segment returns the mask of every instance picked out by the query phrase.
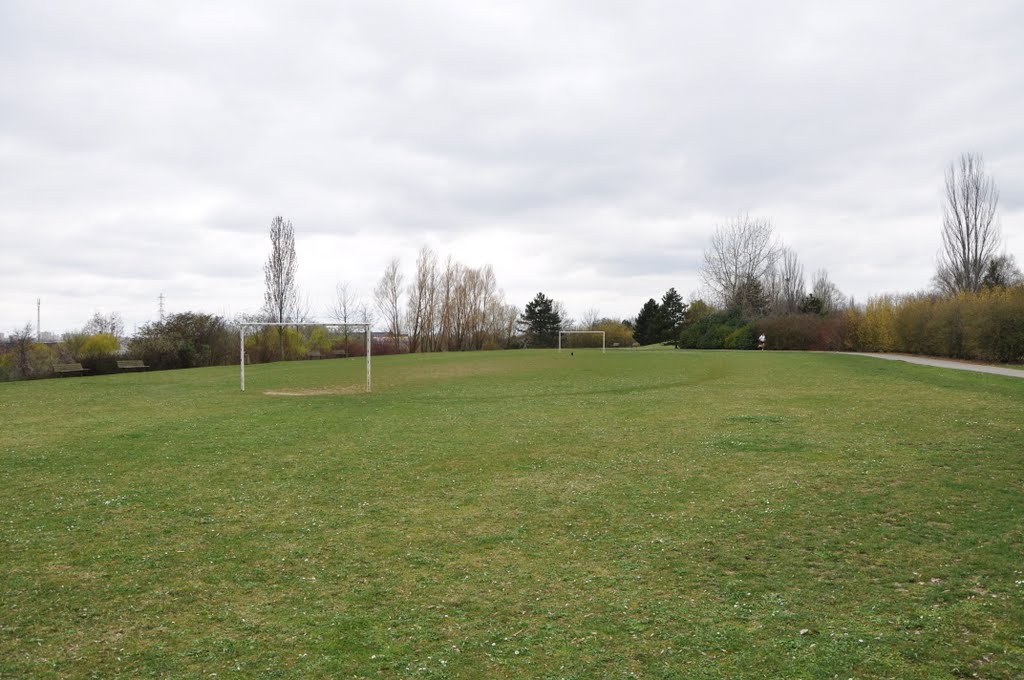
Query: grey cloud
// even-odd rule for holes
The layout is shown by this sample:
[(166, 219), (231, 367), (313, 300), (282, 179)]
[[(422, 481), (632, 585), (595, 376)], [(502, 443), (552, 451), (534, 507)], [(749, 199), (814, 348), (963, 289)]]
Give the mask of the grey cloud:
[[(794, 2), (713, 4), (526, 1), (509, 5), (390, 1), (341, 3), (178, 3), (167, 5), (6, 2), (0, 6), (0, 223), (5, 242), (0, 271), (0, 321), (23, 316), (24, 302), (40, 294), (75, 295), (74, 309), (94, 293), (97, 303), (134, 309), (144, 321), (161, 286), (179, 285), (179, 300), (215, 311), (259, 306), (267, 224), (276, 213), (293, 220), (299, 238), (326, 239), (331, 252), (308, 251), (307, 269), (361, 273), (387, 261), (387, 248), (473, 243), (473, 260), (494, 260), (503, 288), (523, 295), (540, 285), (567, 286), (585, 309), (585, 288), (625, 309), (605, 311), (619, 317), (671, 286), (686, 292), (695, 284), (700, 254), (715, 224), (745, 210), (769, 217), (809, 267), (827, 266), (842, 290), (858, 294), (926, 286), (937, 241), (938, 191), (944, 166), (962, 150), (983, 151), (1003, 191), (1003, 231), (1012, 236), (1021, 208), (1024, 148), (1018, 125), (1024, 110), (1024, 8), (1014, 2), (816, 5)], [(523, 245), (504, 239), (499, 252), (487, 247), (487, 233), (521, 233)], [(371, 252), (348, 252), (355, 239)]]

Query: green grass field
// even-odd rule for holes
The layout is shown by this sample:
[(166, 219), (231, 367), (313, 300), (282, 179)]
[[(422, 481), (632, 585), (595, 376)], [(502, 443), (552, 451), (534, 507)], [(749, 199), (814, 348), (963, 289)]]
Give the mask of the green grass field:
[(374, 394), (360, 394), (363, 364), (357, 359), (252, 366), (247, 371), (247, 392), (239, 393), (237, 367), (0, 384), (0, 678), (280, 677), (585, 678), (1020, 678), (1024, 672), (1024, 380), (848, 356), (800, 353), (579, 351), (405, 355), (374, 360)]

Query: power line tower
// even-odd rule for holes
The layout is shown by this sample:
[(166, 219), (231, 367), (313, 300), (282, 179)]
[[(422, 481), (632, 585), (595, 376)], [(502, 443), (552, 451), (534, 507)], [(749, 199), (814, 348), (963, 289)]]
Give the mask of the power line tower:
[(159, 318), (161, 322), (164, 320), (165, 308), (164, 304), (165, 300), (164, 294), (161, 292), (158, 299), (159, 300), (159, 304), (158, 308), (159, 312)]

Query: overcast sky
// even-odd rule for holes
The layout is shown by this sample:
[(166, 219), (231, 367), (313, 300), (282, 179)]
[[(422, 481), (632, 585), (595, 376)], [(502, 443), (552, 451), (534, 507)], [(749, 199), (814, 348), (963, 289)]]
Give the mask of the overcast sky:
[(686, 298), (700, 294), (699, 262), (715, 226), (741, 213), (768, 218), (809, 272), (824, 267), (842, 291), (862, 302), (872, 294), (926, 289), (938, 250), (943, 171), (963, 151), (981, 152), (1001, 191), (1001, 222), (1006, 250), (1024, 259), (1024, 2), (775, 2), (701, 3), (636, 1), (398, 2), (73, 2), (0, 0), (0, 333), (36, 321), (36, 300), (41, 299), (42, 331), (78, 330), (95, 311), (121, 313), (128, 330), (157, 318), (161, 293), (167, 312), (199, 311), (230, 316), (262, 307), (270, 220), (281, 214), (295, 225), (300, 285), (316, 318), (325, 318), (338, 282), (349, 281), (366, 299), (392, 256), (410, 273), (423, 244), (473, 267), (491, 264), (508, 302), (522, 307), (539, 291), (563, 302), (572, 317), (594, 308), (613, 318), (633, 317), (645, 301), (674, 287)]

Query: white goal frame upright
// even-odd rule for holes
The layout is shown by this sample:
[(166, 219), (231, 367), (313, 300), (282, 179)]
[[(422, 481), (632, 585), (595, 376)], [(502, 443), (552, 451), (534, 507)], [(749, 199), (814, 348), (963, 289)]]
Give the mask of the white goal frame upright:
[(321, 326), (329, 328), (362, 328), (365, 332), (366, 382), (366, 393), (372, 392), (371, 361), (372, 331), (369, 323), (331, 323), (309, 322), (245, 322), (239, 324), (240, 330), (240, 383), (241, 391), (245, 392), (245, 339), (247, 327), (261, 327), (316, 326)]
[(606, 335), (606, 331), (586, 330), (560, 330), (558, 338), (558, 351), (561, 352), (562, 348), (562, 334), (600, 334), (602, 338), (602, 354), (606, 353), (606, 345), (605, 341)]

